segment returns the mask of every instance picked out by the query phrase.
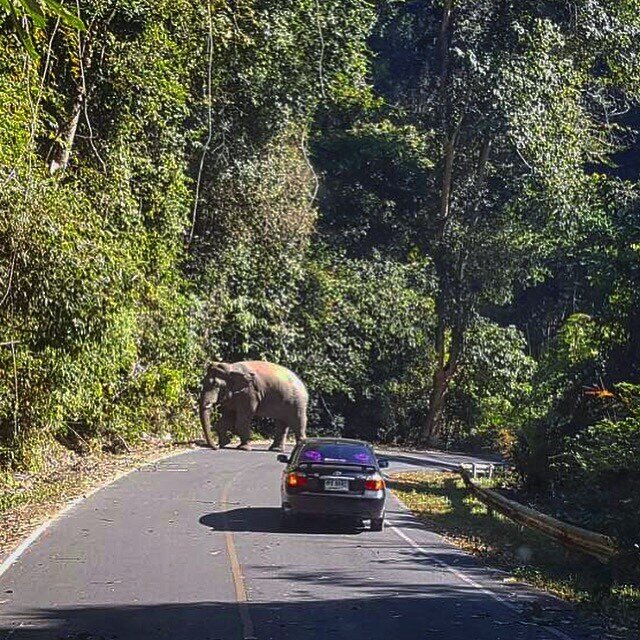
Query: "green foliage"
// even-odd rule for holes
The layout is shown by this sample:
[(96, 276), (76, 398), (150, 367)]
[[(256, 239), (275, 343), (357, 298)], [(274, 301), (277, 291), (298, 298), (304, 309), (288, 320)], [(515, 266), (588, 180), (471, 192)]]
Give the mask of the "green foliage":
[(499, 450), (509, 456), (514, 434), (514, 425), (520, 423), (523, 405), (528, 402), (531, 391), (531, 380), (536, 367), (536, 361), (526, 354), (526, 342), (521, 332), (513, 326), (504, 328), (480, 317), (471, 328), (467, 336), (460, 373), (453, 385), (448, 405), (448, 439), (457, 444), (479, 444)]
[[(206, 357), (267, 357), (287, 363), (299, 361), (296, 350), (302, 340), (299, 295), (310, 267), (307, 252), (316, 216), (312, 203), (316, 186), (307, 151), (308, 122), (320, 103), (367, 97), (365, 37), (375, 15), (372, 7), (358, 2), (257, 4), (252, 1), (212, 6), (187, 0), (165, 2), (85, 0), (79, 13), (93, 16), (87, 30), (67, 10), (51, 1), (21, 3), (5, 0), (4, 9), (24, 8), (0, 35), (0, 100), (8, 115), (0, 120), (0, 270), (5, 285), (0, 294), (0, 440), (3, 464), (36, 466), (43, 461), (52, 438), (77, 449), (96, 446), (120, 447), (150, 433), (188, 436), (194, 434), (193, 395)], [(41, 52), (40, 67), (26, 59), (12, 41), (26, 14), (31, 33), (19, 31), (23, 46)], [(46, 170), (56, 145), (71, 154), (53, 178)]]
[(410, 250), (416, 248), (416, 227), (427, 198), (429, 171), (433, 166), (433, 150), (430, 138), (411, 124), (399, 124), (385, 118), (374, 122), (356, 120), (346, 130), (331, 123), (323, 135), (317, 137), (314, 147), (319, 169), (324, 174), (324, 188), (321, 194), (322, 224), (326, 233), (335, 237), (336, 245), (346, 248), (352, 255), (367, 255), (372, 251), (381, 251), (404, 260)]
[[(617, 154), (632, 142), (640, 97), (640, 21), (636, 0), (454, 2), (447, 22), (440, 1), (366, 3), (358, 0), (276, 0), (204, 3), (193, 0), (81, 0), (79, 13), (51, 0), (0, 0), (0, 105), (0, 444), (3, 465), (34, 467), (44, 462), (52, 438), (73, 448), (124, 446), (148, 433), (190, 436), (196, 428), (191, 404), (206, 359), (265, 358), (286, 364), (302, 374), (312, 393), (311, 429), (406, 443), (439, 431), (444, 445), (495, 447), (512, 458), (526, 486), (554, 499), (567, 496), (577, 506), (570, 517), (631, 539), (635, 519), (614, 516), (637, 495), (637, 385), (640, 380), (640, 210), (637, 185), (615, 178)], [(588, 481), (595, 489), (587, 498), (579, 490)]]
[(568, 437), (563, 444), (564, 454), (555, 460), (552, 468), (557, 478), (557, 484), (563, 493), (571, 492), (573, 496), (570, 512), (575, 519), (599, 530), (607, 531), (621, 540), (625, 546), (631, 548), (640, 544), (638, 533), (640, 529), (640, 424), (640, 387), (636, 384), (621, 383), (615, 387), (613, 397), (606, 397), (600, 401), (606, 403), (608, 416), (589, 425), (573, 437)]
[(593, 473), (601, 475), (612, 475), (632, 473), (637, 474), (640, 470), (638, 464), (640, 449), (640, 423), (637, 417), (615, 421), (611, 420), (605, 420), (592, 425), (579, 434), (572, 443), (572, 452), (575, 462), (586, 475)]
[[(430, 328), (423, 362), (406, 359), (404, 367), (417, 394), (410, 401), (422, 413), (438, 379), (444, 408), (441, 433), (446, 444), (490, 444), (512, 457), (527, 486), (550, 496), (579, 495), (578, 485), (587, 481), (582, 474), (574, 485), (567, 464), (586, 450), (596, 469), (618, 459), (621, 473), (636, 474), (632, 455), (615, 455), (625, 447), (634, 452), (634, 419), (619, 408), (614, 415), (610, 388), (622, 381), (638, 382), (640, 355), (638, 300), (638, 221), (637, 186), (615, 179), (616, 154), (630, 141), (629, 123), (637, 128), (640, 25), (637, 2), (500, 2), (452, 3), (451, 21), (443, 21), (443, 2), (422, 1), (379, 4), (379, 19), (370, 41), (375, 54), (372, 67), (373, 88), (384, 100), (336, 110), (323, 118), (313, 146), (325, 183), (320, 195), (322, 235), (352, 258), (369, 259), (377, 253), (401, 263), (426, 255), (435, 306), (429, 313)], [(612, 519), (617, 508), (602, 501), (574, 517), (581, 522)], [(419, 436), (420, 419), (404, 417), (407, 437)], [(593, 493), (606, 492), (614, 481), (609, 475)], [(397, 394), (403, 383), (394, 381), (393, 388)]]
[(85, 25), (78, 15), (70, 11), (61, 4), (55, 0), (0, 0), (0, 10), (4, 12), (8, 18), (12, 29), (31, 58), (37, 61), (38, 55), (32, 35), (23, 23), (24, 18), (28, 20), (33, 29), (45, 29), (49, 19), (54, 18), (64, 25), (74, 29), (85, 31)]
[(317, 419), (323, 430), (329, 431), (343, 424), (345, 434), (373, 439), (406, 439), (414, 428), (424, 406), (425, 392), (420, 384), (425, 358), (429, 358), (433, 303), (430, 293), (431, 286), (423, 263), (402, 264), (377, 256), (367, 259), (349, 259), (333, 250), (323, 249), (310, 260), (300, 297), (302, 303), (296, 314), (300, 323), (295, 365), (309, 382), (317, 403)]

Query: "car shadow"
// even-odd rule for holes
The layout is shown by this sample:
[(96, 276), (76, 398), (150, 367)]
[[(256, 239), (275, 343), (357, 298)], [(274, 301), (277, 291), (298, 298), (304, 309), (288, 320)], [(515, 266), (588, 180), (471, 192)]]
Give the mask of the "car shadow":
[(212, 512), (204, 515), (199, 519), (199, 523), (216, 531), (292, 534), (341, 534), (356, 535), (362, 533), (365, 529), (361, 523), (347, 520), (304, 516), (297, 517), (292, 523), (284, 523), (280, 507), (247, 507), (218, 512)]

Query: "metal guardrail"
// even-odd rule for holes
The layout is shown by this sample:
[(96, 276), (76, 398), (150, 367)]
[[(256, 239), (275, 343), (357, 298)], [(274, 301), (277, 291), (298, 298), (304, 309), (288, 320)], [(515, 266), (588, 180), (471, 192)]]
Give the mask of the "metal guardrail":
[[(470, 470), (476, 478), (480, 469), (468, 469), (469, 465), (460, 465), (459, 472), (466, 486), (473, 494), (491, 510), (497, 511), (514, 521), (537, 531), (551, 538), (570, 549), (582, 552), (595, 557), (602, 562), (608, 562), (619, 553), (619, 549), (615, 541), (611, 537), (568, 524), (516, 502), (506, 498), (495, 491), (477, 485), (470, 474)], [(495, 470), (487, 470), (490, 478)]]
[(471, 473), (471, 477), (475, 479), (480, 476), (488, 476), (486, 477), (491, 478), (497, 473), (504, 471), (507, 467), (507, 465), (503, 463), (481, 463), (476, 462), (472, 463), (463, 463), (459, 465), (458, 469), (463, 469)]

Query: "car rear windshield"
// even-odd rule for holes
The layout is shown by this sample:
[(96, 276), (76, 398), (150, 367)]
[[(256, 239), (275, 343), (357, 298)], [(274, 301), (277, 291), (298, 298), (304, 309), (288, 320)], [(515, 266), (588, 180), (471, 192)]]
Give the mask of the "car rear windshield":
[(364, 446), (355, 444), (335, 443), (308, 445), (301, 451), (299, 461), (302, 463), (335, 463), (361, 465), (373, 465), (375, 461), (372, 451)]

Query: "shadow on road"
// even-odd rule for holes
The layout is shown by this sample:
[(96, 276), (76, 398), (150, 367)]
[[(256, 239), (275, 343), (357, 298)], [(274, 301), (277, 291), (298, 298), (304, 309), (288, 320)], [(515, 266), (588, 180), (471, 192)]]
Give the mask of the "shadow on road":
[(426, 458), (415, 457), (408, 454), (389, 454), (385, 453), (380, 455), (390, 462), (402, 463), (413, 466), (448, 471), (455, 471), (460, 466), (457, 463), (449, 461), (441, 461), (435, 458), (426, 459)]
[[(175, 441), (173, 445), (190, 446), (197, 448), (207, 449), (213, 452), (221, 450), (221, 449), (212, 449), (204, 439), (199, 438), (185, 440)], [(269, 451), (269, 444), (252, 444), (251, 452), (268, 453), (274, 456), (279, 452)], [(222, 447), (223, 450), (237, 450), (239, 443), (235, 442)], [(288, 445), (290, 449), (293, 447)], [(244, 454), (249, 452), (241, 452)]]
[[(352, 596), (319, 599), (315, 594), (292, 596), (287, 599), (248, 603), (248, 610), (258, 639), (297, 640), (410, 640), (426, 638), (437, 640), (545, 640), (550, 637), (544, 624), (535, 623), (528, 614), (505, 610), (482, 591), (468, 587), (443, 585), (433, 585), (421, 595), (369, 597), (354, 592)], [(236, 640), (243, 637), (237, 606), (234, 602), (196, 601), (181, 603), (162, 603), (150, 605), (129, 605), (125, 604), (36, 608), (21, 611), (19, 623), (0, 618), (0, 637), (16, 640)]]
[(199, 520), (201, 524), (217, 531), (270, 533), (291, 534), (346, 534), (357, 535), (365, 529), (358, 523), (340, 520), (305, 517), (297, 519), (295, 524), (285, 526), (282, 519), (281, 509), (273, 507), (248, 507), (235, 509), (223, 512), (213, 512), (202, 516)]

